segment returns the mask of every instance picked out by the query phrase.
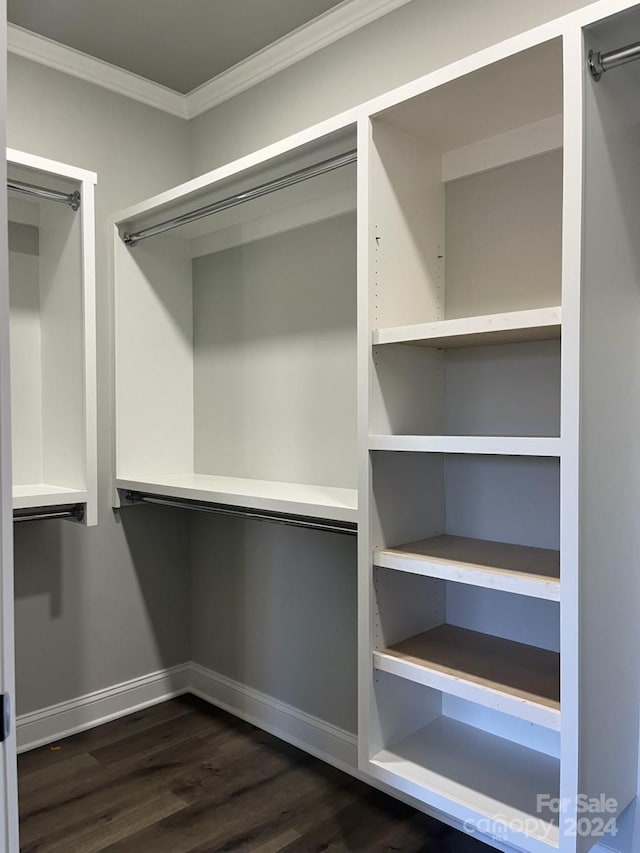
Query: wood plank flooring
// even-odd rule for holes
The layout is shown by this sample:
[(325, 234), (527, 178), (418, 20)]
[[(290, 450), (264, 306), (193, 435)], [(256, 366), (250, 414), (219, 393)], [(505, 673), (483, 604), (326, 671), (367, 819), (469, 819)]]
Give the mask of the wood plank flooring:
[(489, 853), (490, 848), (414, 810), (236, 718), (187, 695), (19, 756), (21, 853), (226, 853), (231, 850), (246, 853), (384, 853)]

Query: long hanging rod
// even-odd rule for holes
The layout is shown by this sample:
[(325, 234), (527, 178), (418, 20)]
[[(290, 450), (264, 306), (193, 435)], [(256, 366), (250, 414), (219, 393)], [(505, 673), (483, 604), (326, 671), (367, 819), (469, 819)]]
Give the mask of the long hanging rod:
[(342, 155), (299, 170), (256, 187), (225, 198), (221, 200), (133, 233), (125, 233), (121, 236), (125, 244), (132, 247), (142, 240), (152, 237), (181, 226), (229, 209), (272, 193), (351, 164), (357, 162), (357, 150), (352, 150)]
[(311, 518), (307, 517), (267, 511), (258, 511), (248, 508), (231, 506), (188, 500), (176, 499), (169, 497), (162, 497), (138, 492), (128, 491), (124, 497), (129, 504), (145, 503), (191, 510), (201, 511), (224, 516), (237, 517), (271, 523), (276, 523), (296, 527), (352, 535), (357, 535), (357, 527), (356, 523)]
[(620, 66), (635, 60), (640, 59), (640, 41), (615, 50), (606, 52), (607, 53), (589, 51), (589, 68), (593, 78), (598, 82), (601, 78), (602, 74), (609, 70)]
[(68, 193), (44, 188), (24, 182), (16, 180), (7, 180), (7, 189), (26, 195), (35, 196), (43, 199), (66, 204), (75, 212), (79, 209), (81, 201), (81, 196), (79, 191)]
[(65, 505), (49, 507), (21, 509), (13, 510), (13, 519), (14, 523), (22, 522), (57, 519), (70, 519), (80, 522), (84, 519), (84, 506), (81, 504)]

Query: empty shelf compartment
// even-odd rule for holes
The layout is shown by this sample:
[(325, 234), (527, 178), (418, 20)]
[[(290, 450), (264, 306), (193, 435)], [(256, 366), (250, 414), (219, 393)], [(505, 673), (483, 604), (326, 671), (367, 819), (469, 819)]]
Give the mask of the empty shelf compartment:
[(560, 656), (555, 652), (447, 624), (443, 624), (384, 649), (374, 651), (374, 665), (378, 669), (524, 719), (536, 724), (557, 730), (560, 726)]
[(505, 841), (516, 844), (524, 838), (509, 827), (526, 826), (529, 837), (557, 849), (559, 841), (557, 816), (539, 813), (537, 799), (540, 792), (556, 797), (559, 789), (559, 762), (556, 758), (442, 715), (409, 736), (374, 755), (370, 761), (371, 770), (381, 780), (415, 796), (417, 786), (423, 791), (425, 801), (464, 820), (487, 818), (495, 823), (495, 834)]

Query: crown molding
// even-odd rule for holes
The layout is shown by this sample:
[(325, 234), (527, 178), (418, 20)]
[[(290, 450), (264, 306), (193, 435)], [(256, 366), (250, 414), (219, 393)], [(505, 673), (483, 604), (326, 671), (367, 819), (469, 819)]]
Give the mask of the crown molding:
[(7, 48), (9, 52), (104, 88), (182, 118), (187, 118), (185, 97), (165, 87), (108, 63), (10, 23), (7, 28)]
[(345, 0), (337, 6), (290, 33), (185, 95), (77, 50), (12, 24), (7, 26), (7, 47), (9, 52), (107, 89), (181, 118), (194, 118), (287, 68), (305, 58), (411, 1), (407, 0)]
[(345, 0), (345, 1), (215, 77), (186, 95), (187, 118), (194, 118), (230, 99), (351, 33), (406, 4), (412, 0)]

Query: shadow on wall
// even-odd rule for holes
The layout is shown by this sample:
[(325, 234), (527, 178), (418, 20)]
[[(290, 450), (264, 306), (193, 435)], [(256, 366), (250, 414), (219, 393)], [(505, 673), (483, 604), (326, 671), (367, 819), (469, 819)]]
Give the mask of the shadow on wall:
[(192, 517), (191, 632), (191, 653), (193, 661), (215, 672), (348, 731), (357, 731), (357, 590), (356, 537), (241, 519), (224, 518), (194, 512)]
[(14, 588), (16, 600), (44, 596), (48, 599), (48, 615), (50, 619), (57, 619), (62, 615), (63, 553), (63, 525), (71, 522), (49, 521), (19, 523), (14, 525), (14, 535), (15, 567)]
[(133, 568), (135, 588), (131, 590), (137, 609), (131, 616), (145, 621), (153, 639), (158, 657), (158, 669), (185, 663), (189, 658), (188, 634), (189, 630), (190, 542), (189, 513), (183, 510), (153, 506), (138, 505), (124, 508), (115, 513), (116, 522), (121, 525)]

